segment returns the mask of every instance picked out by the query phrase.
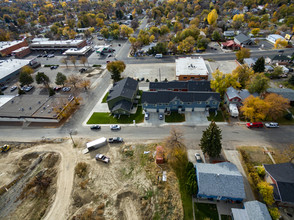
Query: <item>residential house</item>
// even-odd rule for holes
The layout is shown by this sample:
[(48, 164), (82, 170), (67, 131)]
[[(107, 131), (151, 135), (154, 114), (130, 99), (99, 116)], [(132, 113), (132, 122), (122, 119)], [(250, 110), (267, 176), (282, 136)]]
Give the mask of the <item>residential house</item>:
[(242, 33), (240, 33), (240, 34), (234, 37), (234, 42), (237, 44), (242, 45), (240, 46), (244, 47), (244, 45), (250, 45), (254, 43), (251, 39), (251, 38)]
[(177, 80), (181, 81), (194, 80), (207, 80), (208, 78), (208, 70), (205, 63), (204, 59), (200, 57), (186, 57), (184, 58), (180, 58), (176, 59), (176, 74)]
[(241, 47), (241, 45), (236, 43), (232, 40), (231, 40), (221, 43), (221, 47), (224, 49), (239, 50)]
[(242, 104), (245, 99), (251, 95), (254, 95), (252, 96), (257, 97), (258, 95), (257, 93), (251, 94), (250, 94), (248, 90), (245, 89), (241, 90), (234, 89), (233, 87), (228, 87), (226, 91), (224, 97), (224, 103), (228, 105), (231, 104), (235, 104), (239, 107), (243, 105), (244, 104)]
[(174, 81), (153, 82), (150, 82), (149, 85), (149, 90), (152, 91), (168, 90), (173, 91), (211, 91), (210, 82), (210, 81), (203, 80), (201, 81), (195, 81), (191, 80), (187, 81), (178, 81), (174, 80)]
[(244, 209), (232, 208), (232, 218), (235, 220), (270, 220), (272, 219), (266, 206), (266, 205), (256, 200), (252, 201), (249, 201), (244, 203)]
[(257, 58), (244, 58), (243, 62), (245, 63), (243, 64), (247, 64), (249, 67), (253, 67), (255, 64), (257, 60)]
[(197, 163), (195, 166), (196, 170), (196, 176), (198, 185), (197, 194), (197, 198), (203, 198), (219, 200), (226, 200), (242, 202), (246, 198), (245, 193), (244, 187), (243, 176), (242, 175), (234, 164), (227, 162), (223, 162), (215, 164)]
[(285, 88), (269, 88), (265, 91), (268, 93), (275, 93), (282, 96), (283, 97), (288, 99), (289, 100), (289, 104), (292, 106), (294, 106), (294, 91), (293, 89)]
[(292, 163), (283, 163), (279, 164), (263, 165), (265, 169), (266, 173), (265, 180), (269, 183), (274, 187), (274, 198), (276, 202), (277, 205), (282, 206), (290, 207), (294, 207), (294, 164)]
[(110, 90), (108, 95), (107, 100), (108, 107), (111, 113), (115, 115), (130, 115), (133, 105), (136, 101), (135, 99), (137, 95), (138, 91), (138, 82), (135, 80), (131, 78), (128, 77), (118, 82), (114, 83), (113, 87)]
[(276, 55), (270, 56), (265, 59), (265, 63), (267, 63), (273, 65), (289, 65), (291, 63), (291, 59), (288, 57), (284, 55), (280, 54)]
[(220, 98), (220, 94), (215, 92), (205, 91), (207, 92), (201, 91), (200, 92), (194, 91), (181, 92), (175, 91), (144, 91), (142, 95), (142, 100), (141, 100), (144, 111), (155, 112), (165, 112), (176, 111), (182, 113), (186, 112), (201, 111), (216, 110), (219, 108)]

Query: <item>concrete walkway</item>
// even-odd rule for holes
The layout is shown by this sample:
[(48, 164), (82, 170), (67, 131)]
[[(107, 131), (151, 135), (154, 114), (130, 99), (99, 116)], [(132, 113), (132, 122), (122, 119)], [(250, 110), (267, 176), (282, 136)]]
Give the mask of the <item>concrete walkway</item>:
[(244, 184), (246, 196), (246, 201), (250, 201), (255, 200), (255, 199), (254, 195), (252, 191), (249, 183), (247, 177), (240, 160), (239, 153), (237, 150), (224, 150), (225, 155), (227, 159), (227, 160), (236, 165), (238, 169), (241, 173), (243, 177)]

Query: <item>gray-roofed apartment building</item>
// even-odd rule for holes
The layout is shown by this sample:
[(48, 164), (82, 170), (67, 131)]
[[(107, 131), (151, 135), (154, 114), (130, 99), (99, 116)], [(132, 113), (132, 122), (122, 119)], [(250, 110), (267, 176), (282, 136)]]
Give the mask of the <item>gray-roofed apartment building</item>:
[(198, 163), (195, 165), (196, 171), (196, 175), (198, 187), (197, 198), (203, 198), (219, 200), (243, 201), (246, 197), (244, 188), (243, 177), (242, 175), (234, 164), (227, 162), (222, 162), (224, 163), (210, 164)]
[(254, 200), (255, 201), (249, 201), (244, 203), (244, 209), (242, 209), (232, 208), (232, 216), (234, 220), (270, 220), (272, 219), (266, 206), (266, 205), (258, 201)]
[(150, 82), (149, 85), (149, 90), (152, 91), (166, 90), (175, 91), (211, 91), (210, 82), (210, 81), (203, 80), (199, 81), (195, 81), (191, 80), (187, 81), (178, 81), (174, 80), (174, 81), (153, 82)]
[(131, 110), (135, 101), (138, 91), (138, 82), (135, 80), (129, 77), (126, 78), (121, 80), (115, 83), (114, 84), (112, 88), (110, 90), (108, 95), (107, 100), (108, 107), (111, 113), (115, 115), (130, 115)]

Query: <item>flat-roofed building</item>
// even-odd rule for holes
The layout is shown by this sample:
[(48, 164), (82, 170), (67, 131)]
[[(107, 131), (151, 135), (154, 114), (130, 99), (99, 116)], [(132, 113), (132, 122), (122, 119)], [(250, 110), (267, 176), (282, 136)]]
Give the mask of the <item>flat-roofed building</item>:
[(80, 49), (75, 48), (71, 48), (65, 51), (63, 54), (66, 55), (73, 56), (71, 55), (79, 56), (83, 56), (87, 54), (87, 53), (91, 51), (92, 47), (90, 46), (86, 46)]
[(187, 57), (185, 58), (180, 58), (176, 59), (176, 76), (177, 80), (183, 81), (192, 80), (207, 80), (208, 78), (208, 70), (205, 63), (204, 59), (201, 57)]
[(9, 55), (14, 51), (18, 49), (23, 47), (28, 46), (28, 44), (26, 40), (25, 39), (21, 41), (1, 41), (0, 44), (0, 56), (4, 56)]
[(22, 47), (18, 49), (13, 51), (12, 54), (13, 56), (14, 54), (15, 58), (22, 58), (27, 55), (31, 53), (31, 51), (29, 47)]
[(22, 67), (23, 67), (30, 64), (30, 60), (14, 59), (10, 59), (6, 60), (1, 60), (0, 63), (0, 83), (4, 83), (19, 74), (20, 71)]
[(36, 42), (30, 44), (30, 49), (33, 50), (65, 50), (71, 48), (82, 48), (86, 46), (87, 44), (85, 40), (53, 40), (43, 41), (44, 40)]

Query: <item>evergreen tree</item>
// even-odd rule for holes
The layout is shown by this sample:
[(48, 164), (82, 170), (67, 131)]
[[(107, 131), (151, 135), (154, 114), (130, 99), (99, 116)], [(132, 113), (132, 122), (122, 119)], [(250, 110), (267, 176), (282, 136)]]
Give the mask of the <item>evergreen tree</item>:
[(216, 157), (220, 155), (222, 148), (221, 140), (222, 138), (221, 131), (214, 121), (212, 121), (209, 126), (203, 133), (202, 137), (200, 141), (201, 150), (202, 150), (204, 154), (206, 153), (211, 157)]
[(19, 80), (19, 81), (22, 86), (24, 85), (28, 85), (34, 82), (34, 80), (32, 76), (30, 74), (26, 73), (20, 73)]
[(265, 61), (263, 57), (262, 57), (258, 58), (258, 59), (253, 67), (254, 72), (264, 72), (265, 68)]
[(67, 79), (67, 77), (63, 74), (60, 72), (58, 72), (56, 78), (55, 83), (58, 85), (63, 85), (64, 87), (64, 84)]

